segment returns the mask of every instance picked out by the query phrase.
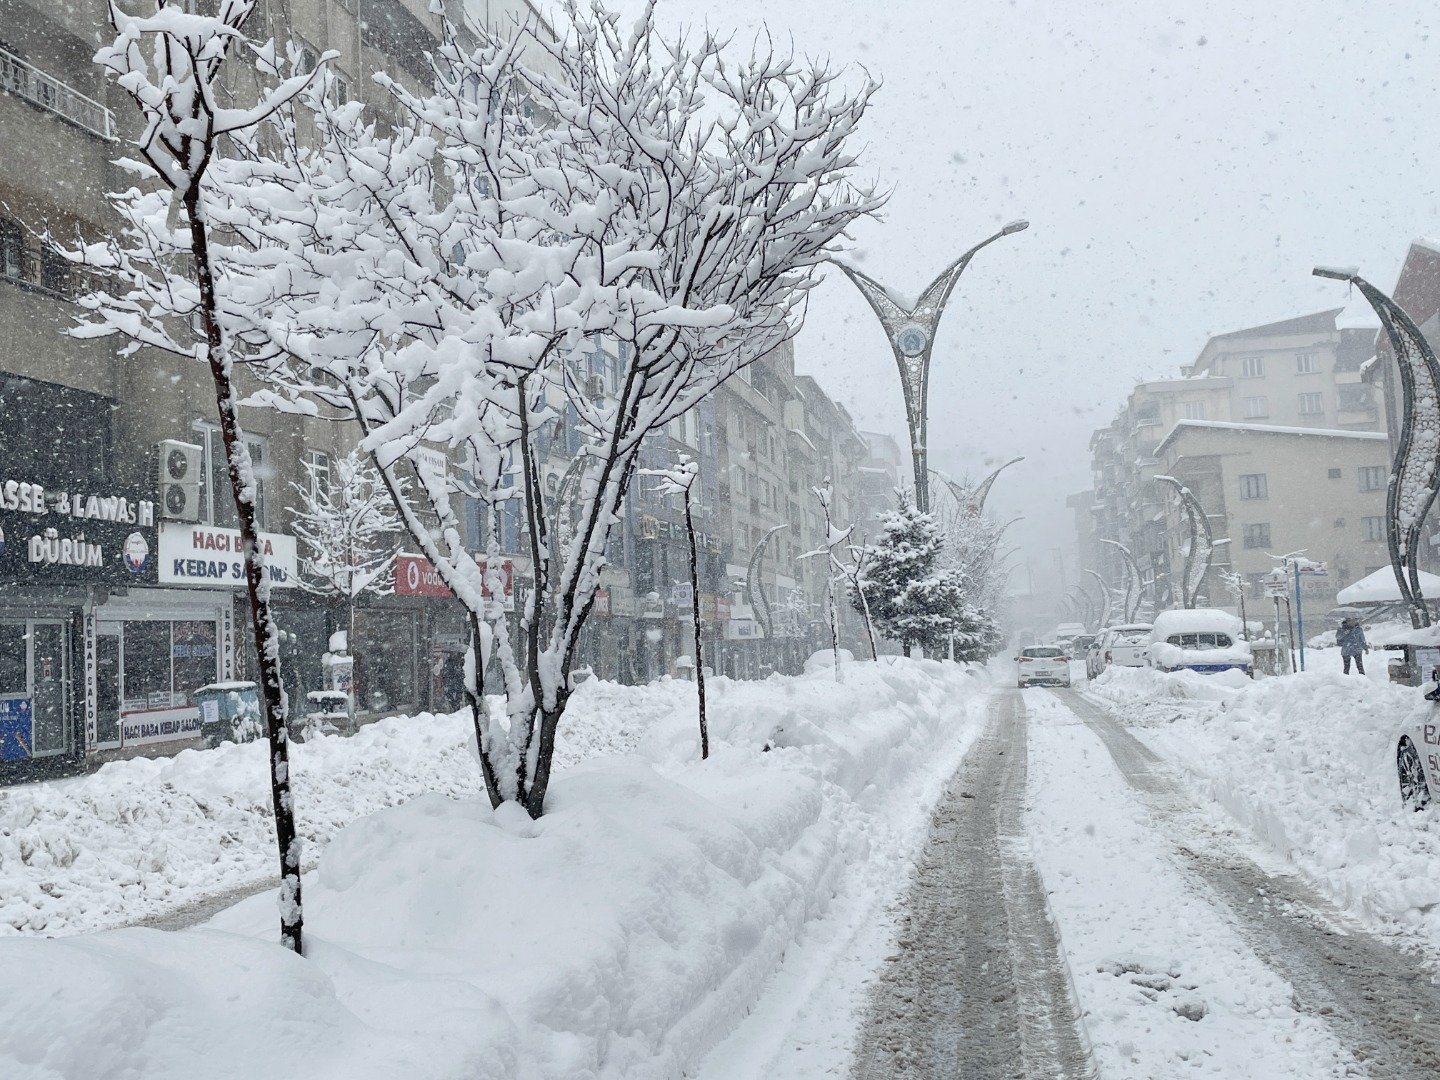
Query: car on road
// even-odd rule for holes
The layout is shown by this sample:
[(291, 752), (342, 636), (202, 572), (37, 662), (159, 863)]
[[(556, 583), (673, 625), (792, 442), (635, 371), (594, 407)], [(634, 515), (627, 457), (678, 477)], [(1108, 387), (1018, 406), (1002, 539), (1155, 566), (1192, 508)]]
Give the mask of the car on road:
[(1105, 629), (1092, 646), (1087, 656), (1087, 677), (1094, 679), (1108, 666), (1147, 667), (1149, 640), (1153, 625), (1138, 623), (1117, 625)]
[(1051, 643), (1062, 648), (1067, 648), (1076, 637), (1085, 634), (1086, 630), (1083, 624), (1077, 623), (1063, 623), (1058, 626), (1053, 634)]
[(1164, 610), (1156, 616), (1149, 637), (1146, 660), (1150, 667), (1169, 672), (1187, 670), (1208, 674), (1237, 670), (1252, 675), (1252, 657), (1249, 642), (1243, 639), (1241, 623), (1237, 617), (1219, 609), (1198, 608)]
[(1016, 657), (1017, 673), (1017, 686), (1021, 688), (1037, 684), (1044, 685), (1071, 686), (1070, 655), (1065, 649), (1053, 646), (1030, 646), (1020, 650)]

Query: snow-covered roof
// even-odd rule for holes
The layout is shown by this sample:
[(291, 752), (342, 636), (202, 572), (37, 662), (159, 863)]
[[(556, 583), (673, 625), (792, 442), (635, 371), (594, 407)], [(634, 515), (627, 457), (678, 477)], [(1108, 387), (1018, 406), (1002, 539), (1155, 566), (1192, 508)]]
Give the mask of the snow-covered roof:
[[(1336, 602), (1341, 605), (1375, 603), (1390, 603), (1399, 602), (1401, 598), (1392, 567), (1386, 565), (1336, 593)], [(1440, 577), (1420, 570), (1418, 576), (1422, 594), (1428, 598), (1440, 597)]]
[(1376, 441), (1388, 441), (1388, 434), (1379, 432), (1252, 424), (1224, 421), (1198, 420), (1179, 420), (1157, 447), (1155, 453), (1159, 453), (1185, 428), (1216, 429), (1271, 434), (1307, 436), (1321, 438), (1349, 438)]

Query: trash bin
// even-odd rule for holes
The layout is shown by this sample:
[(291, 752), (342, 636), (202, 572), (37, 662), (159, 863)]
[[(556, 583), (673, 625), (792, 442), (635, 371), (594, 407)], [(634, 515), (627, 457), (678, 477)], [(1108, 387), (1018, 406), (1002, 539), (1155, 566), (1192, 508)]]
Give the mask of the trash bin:
[(259, 738), (264, 731), (257, 685), (246, 680), (205, 685), (196, 691), (196, 699), (200, 714), (201, 737), (206, 747), (213, 747), (224, 741), (247, 742)]

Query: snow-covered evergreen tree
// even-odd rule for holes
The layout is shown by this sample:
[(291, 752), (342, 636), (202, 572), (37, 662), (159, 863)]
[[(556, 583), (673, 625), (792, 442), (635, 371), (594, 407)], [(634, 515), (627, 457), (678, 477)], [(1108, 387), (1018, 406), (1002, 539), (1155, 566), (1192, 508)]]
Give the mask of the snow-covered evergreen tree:
[(874, 626), (885, 636), (899, 642), (909, 654), (918, 647), (934, 657), (948, 654), (953, 644), (956, 659), (977, 659), (999, 634), (993, 620), (966, 600), (967, 582), (964, 573), (945, 559), (945, 539), (932, 514), (919, 511), (902, 491), (897, 509), (881, 518), (881, 531), (876, 543), (866, 549), (863, 573), (851, 584), (851, 604), (863, 614), (866, 603)]

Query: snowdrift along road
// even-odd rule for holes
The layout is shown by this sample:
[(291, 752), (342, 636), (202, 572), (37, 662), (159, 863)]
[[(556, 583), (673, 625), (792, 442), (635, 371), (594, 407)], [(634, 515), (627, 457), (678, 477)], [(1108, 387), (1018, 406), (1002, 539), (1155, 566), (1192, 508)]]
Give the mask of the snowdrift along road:
[[(638, 737), (640, 755), (579, 763), (556, 777), (551, 814), (534, 823), (509, 806), (493, 813), (479, 800), (426, 795), (352, 823), (334, 838), (306, 886), (309, 957), (303, 961), (277, 947), (273, 896), (257, 896), (194, 931), (118, 930), (54, 940), (0, 939), (0, 1075), (53, 1080), (335, 1077), (538, 1078), (675, 1076), (690, 1066), (745, 1014), (789, 947), (867, 858), (873, 808), (906, 787), (949, 742), (966, 735), (965, 708), (989, 683), (983, 673), (949, 664), (845, 665), (843, 686), (829, 674), (721, 686), (713, 706), (713, 760), (700, 764), (691, 705), (673, 690), (660, 718)], [(253, 769), (248, 782), (263, 785), (263, 769)]]

